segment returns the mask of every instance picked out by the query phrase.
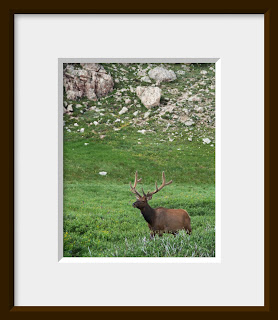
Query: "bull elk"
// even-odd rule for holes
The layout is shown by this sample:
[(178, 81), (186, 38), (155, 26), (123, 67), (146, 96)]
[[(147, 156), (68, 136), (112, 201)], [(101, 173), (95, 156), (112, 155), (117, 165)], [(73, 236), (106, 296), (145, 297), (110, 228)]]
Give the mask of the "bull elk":
[(191, 226), (190, 217), (186, 210), (180, 209), (169, 209), (162, 207), (155, 208), (151, 208), (147, 201), (152, 200), (152, 196), (166, 186), (172, 183), (172, 180), (166, 183), (164, 171), (162, 174), (162, 184), (158, 189), (157, 183), (155, 183), (156, 187), (156, 191), (145, 193), (142, 187), (143, 197), (136, 189), (137, 183), (143, 179), (138, 179), (138, 174), (136, 170), (134, 185), (130, 183), (131, 191), (136, 195), (137, 201), (133, 203), (133, 207), (139, 209), (144, 218), (148, 224), (150, 231), (151, 231), (150, 236), (151, 240), (157, 233), (160, 237), (165, 233), (170, 233), (176, 235), (179, 230), (184, 230), (190, 234), (191, 232)]

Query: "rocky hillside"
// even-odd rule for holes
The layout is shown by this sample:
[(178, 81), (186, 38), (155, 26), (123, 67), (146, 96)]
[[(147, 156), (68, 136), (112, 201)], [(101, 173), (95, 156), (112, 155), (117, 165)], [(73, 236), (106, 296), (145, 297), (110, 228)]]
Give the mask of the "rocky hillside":
[(189, 141), (196, 139), (202, 143), (214, 146), (215, 140), (215, 64), (156, 64), (152, 63), (146, 64), (125, 63), (87, 64), (64, 64), (64, 123), (65, 133), (69, 139), (75, 139), (76, 135), (93, 139), (104, 139), (118, 131), (127, 133), (130, 129), (142, 134), (157, 133), (156, 137), (162, 142), (166, 139), (170, 142), (177, 138)]

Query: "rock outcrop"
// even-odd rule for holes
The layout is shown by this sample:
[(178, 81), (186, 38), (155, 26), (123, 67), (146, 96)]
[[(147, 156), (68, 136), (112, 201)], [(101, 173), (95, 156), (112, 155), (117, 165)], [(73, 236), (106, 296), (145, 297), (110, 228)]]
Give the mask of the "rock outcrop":
[(64, 70), (64, 86), (66, 94), (68, 100), (76, 100), (83, 97), (86, 97), (90, 100), (96, 100), (100, 97), (106, 96), (110, 92), (113, 90), (114, 83), (112, 78), (101, 65), (93, 63), (82, 63), (77, 65), (73, 64), (68, 64)]

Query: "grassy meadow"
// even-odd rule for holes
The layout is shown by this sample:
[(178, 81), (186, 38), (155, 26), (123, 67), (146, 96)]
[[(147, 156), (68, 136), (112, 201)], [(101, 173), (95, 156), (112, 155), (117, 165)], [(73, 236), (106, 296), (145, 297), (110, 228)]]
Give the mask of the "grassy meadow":
[[(215, 158), (214, 97), (214, 83), (215, 79), (214, 64), (164, 64), (165, 67), (175, 71), (177, 79), (172, 82), (159, 84), (162, 91), (161, 105), (148, 110), (140, 101), (132, 88), (141, 85), (152, 85), (141, 81), (137, 71), (154, 67), (156, 64), (103, 64), (104, 68), (112, 75), (114, 79), (118, 79), (111, 94), (96, 101), (90, 101), (84, 98), (78, 101), (66, 101), (73, 105), (73, 112), (64, 114), (64, 257), (215, 257)], [(162, 171), (165, 171), (167, 181), (172, 179), (173, 183), (154, 195), (149, 204), (153, 207), (181, 208), (187, 210), (191, 218), (192, 234), (188, 235), (182, 231), (175, 237), (167, 233), (150, 241), (148, 226), (139, 210), (132, 207), (135, 197), (130, 191), (129, 182), (133, 182), (136, 169), (142, 181), (137, 189), (140, 193), (142, 185), (145, 191), (154, 191), (156, 181), (160, 186)], [(188, 126), (178, 120), (182, 112), (186, 112), (195, 124)], [(171, 112), (161, 113), (161, 107), (172, 103), (176, 109)], [(189, 96), (198, 96), (199, 99), (188, 100), (179, 98), (186, 92), (190, 92)], [(118, 115), (123, 106), (128, 107), (128, 112)], [(201, 114), (193, 110), (200, 106), (204, 108)], [(124, 100), (130, 98), (133, 102), (126, 106)], [(103, 171), (108, 173), (103, 176), (98, 173)], [(209, 143), (204, 142), (205, 137), (209, 139)]]

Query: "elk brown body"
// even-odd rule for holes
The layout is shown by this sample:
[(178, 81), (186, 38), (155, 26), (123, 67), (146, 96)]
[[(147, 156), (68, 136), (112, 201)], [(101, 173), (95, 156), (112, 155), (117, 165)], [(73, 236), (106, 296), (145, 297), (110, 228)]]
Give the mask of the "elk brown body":
[(160, 237), (164, 233), (171, 233), (175, 235), (177, 234), (179, 230), (184, 230), (190, 234), (192, 230), (191, 225), (190, 217), (186, 210), (180, 209), (168, 209), (163, 207), (153, 208), (147, 202), (152, 199), (153, 194), (159, 192), (163, 187), (172, 183), (172, 180), (166, 183), (165, 178), (165, 172), (162, 173), (162, 185), (158, 188), (156, 182), (156, 190), (153, 192), (148, 192), (146, 195), (142, 188), (143, 195), (142, 197), (136, 189), (137, 183), (141, 181), (141, 179), (138, 179), (138, 175), (136, 171), (134, 186), (130, 182), (131, 191), (136, 195), (137, 201), (133, 203), (133, 207), (140, 209), (141, 212), (149, 227), (151, 231), (150, 235), (152, 239), (157, 233)]

